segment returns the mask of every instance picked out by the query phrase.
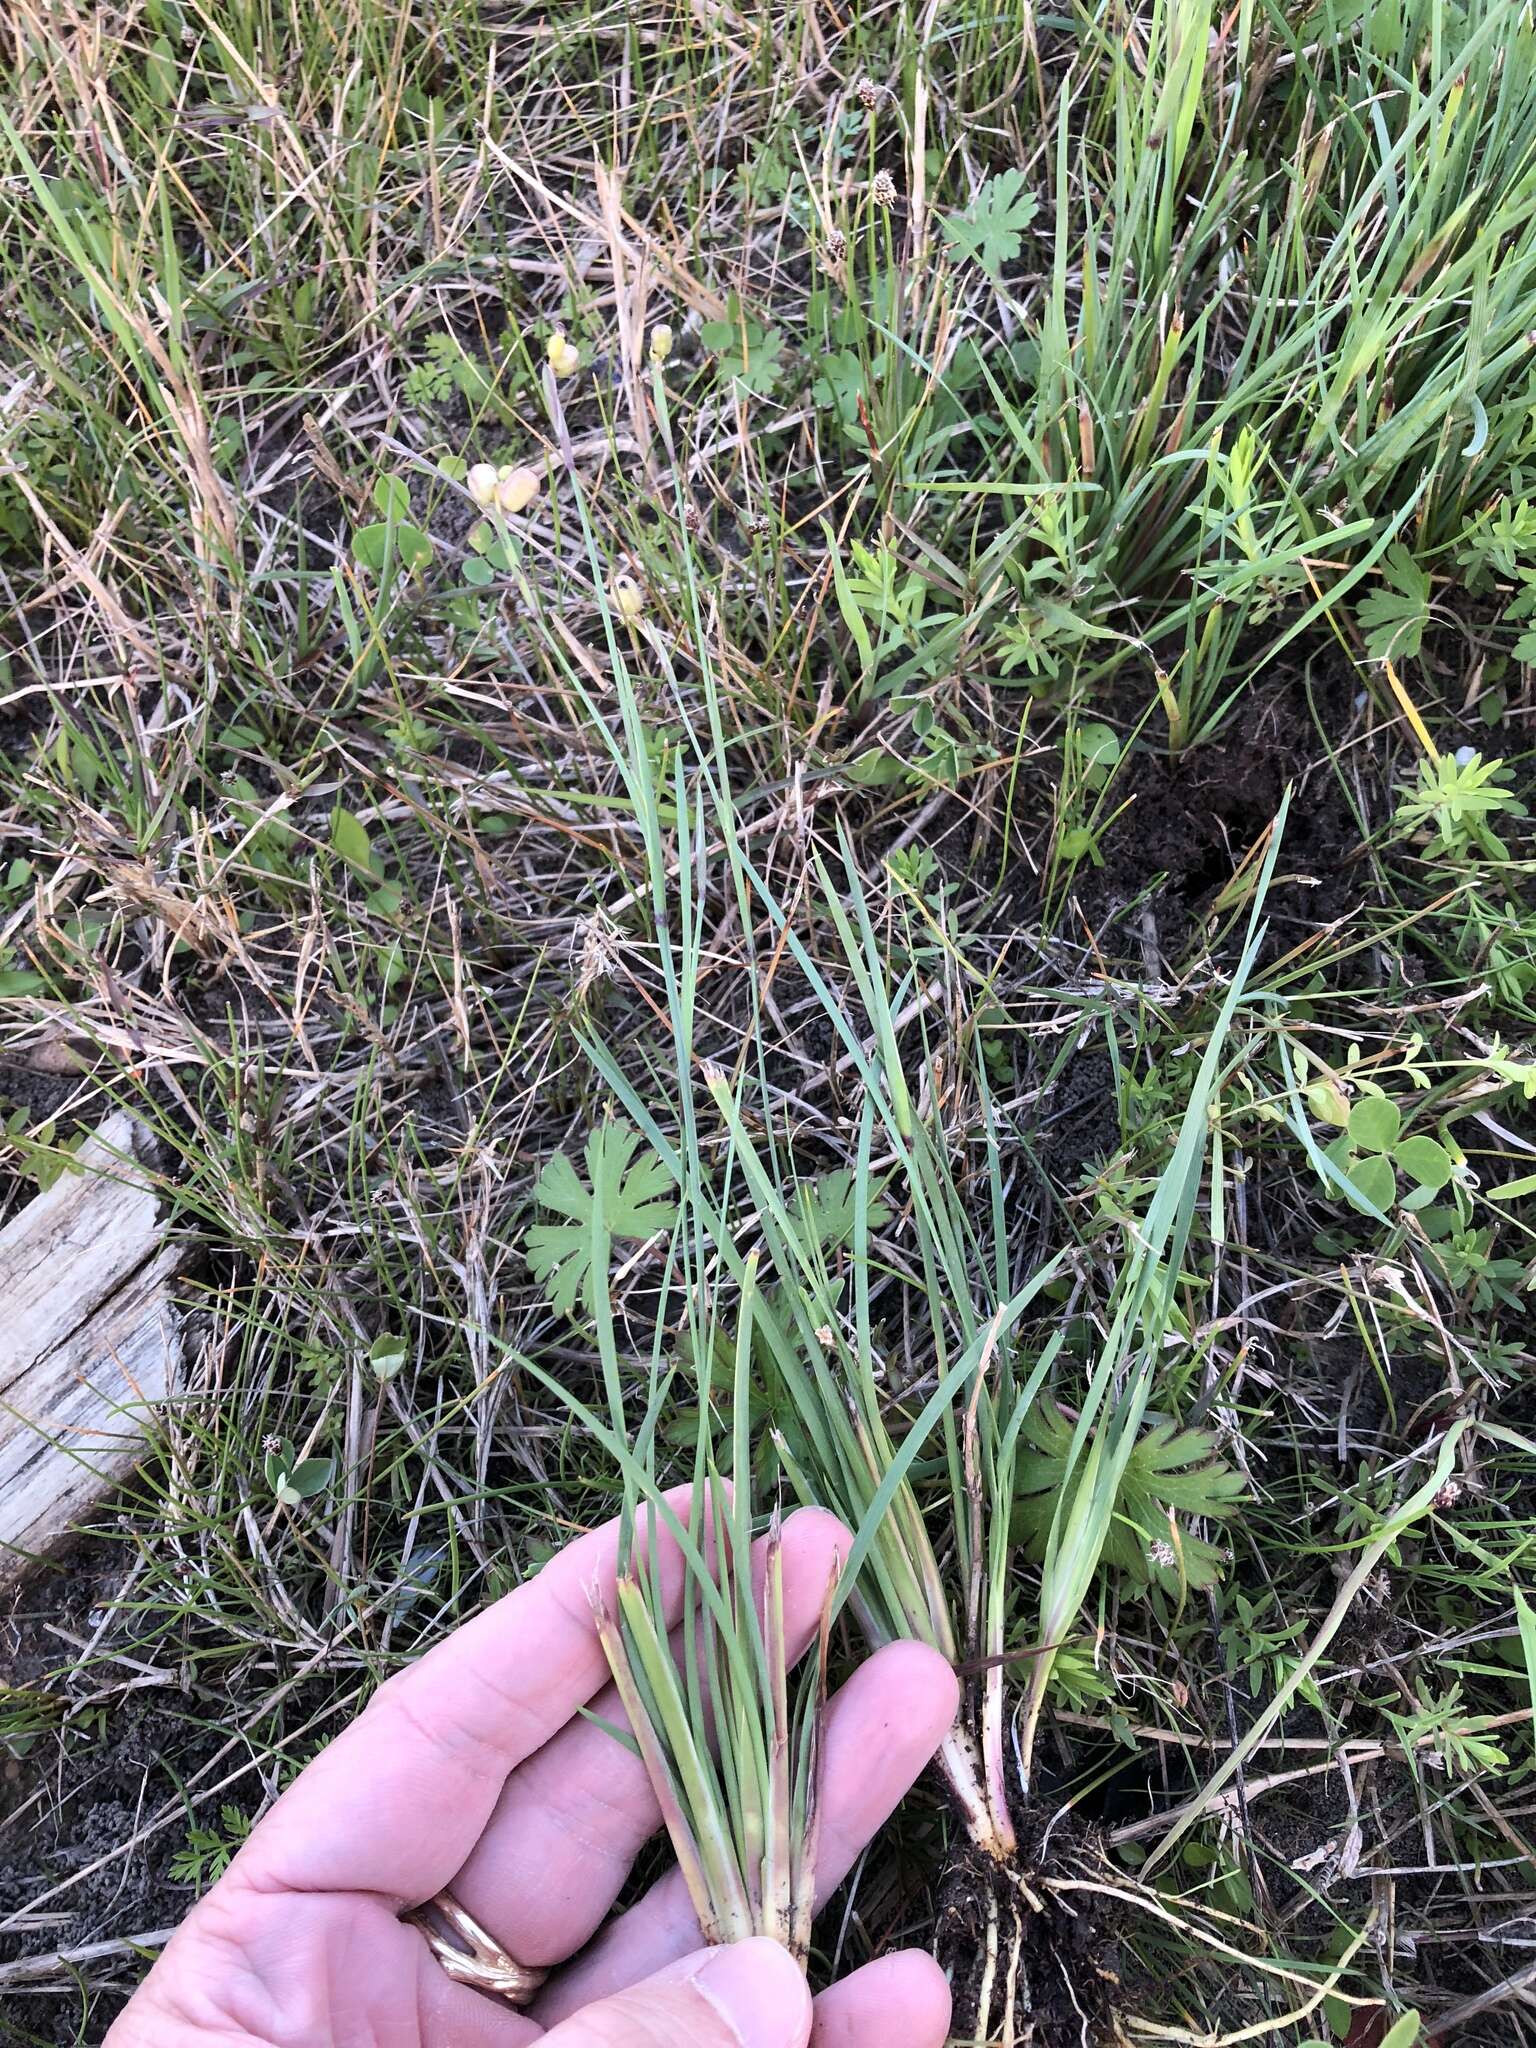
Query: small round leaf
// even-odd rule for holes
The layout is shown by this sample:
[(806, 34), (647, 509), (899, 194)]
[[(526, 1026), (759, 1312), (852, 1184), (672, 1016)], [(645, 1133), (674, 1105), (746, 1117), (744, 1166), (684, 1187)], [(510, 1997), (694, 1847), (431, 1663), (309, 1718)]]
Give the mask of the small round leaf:
[(1387, 1098), (1378, 1096), (1365, 1096), (1356, 1102), (1349, 1113), (1348, 1128), (1351, 1141), (1359, 1150), (1375, 1153), (1388, 1153), (1396, 1145), (1401, 1129), (1401, 1114), (1394, 1102)]
[(405, 1339), (391, 1333), (383, 1333), (374, 1339), (370, 1349), (369, 1358), (375, 1372), (382, 1381), (394, 1376), (406, 1363), (407, 1349)]
[(1393, 1155), (1398, 1166), (1422, 1188), (1433, 1191), (1443, 1187), (1452, 1177), (1453, 1163), (1447, 1150), (1437, 1141), (1425, 1135), (1411, 1135), (1396, 1144)]
[(1354, 1161), (1349, 1170), (1352, 1186), (1364, 1199), (1359, 1205), (1363, 1210), (1367, 1203), (1384, 1212), (1392, 1205), (1396, 1191), (1395, 1175), (1390, 1160), (1375, 1154)]
[(334, 1460), (311, 1458), (300, 1462), (287, 1476), (287, 1487), (301, 1499), (312, 1497), (322, 1491), (330, 1484), (334, 1470)]
[(1339, 1127), (1345, 1126), (1349, 1120), (1350, 1106), (1347, 1098), (1331, 1078), (1323, 1076), (1310, 1084), (1305, 1091), (1309, 1110), (1316, 1121)]
[(1079, 727), (1076, 736), (1077, 751), (1084, 781), (1091, 787), (1096, 787), (1107, 781), (1120, 759), (1122, 749), (1119, 737), (1113, 728), (1101, 722), (1089, 721)]
[(401, 478), (381, 474), (375, 480), (371, 490), (374, 504), (385, 519), (397, 522), (409, 519), (411, 508), (409, 489)]
[(359, 565), (376, 573), (382, 573), (388, 563), (408, 569), (423, 569), (433, 558), (433, 546), (429, 537), (413, 524), (386, 521), (362, 526), (353, 536), (353, 554)]

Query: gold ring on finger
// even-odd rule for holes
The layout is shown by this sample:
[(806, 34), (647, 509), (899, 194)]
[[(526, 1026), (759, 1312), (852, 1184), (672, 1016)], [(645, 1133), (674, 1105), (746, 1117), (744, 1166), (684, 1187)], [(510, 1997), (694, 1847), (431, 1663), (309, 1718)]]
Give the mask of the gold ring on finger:
[(529, 2004), (549, 1973), (522, 1965), (489, 1935), (446, 1888), (405, 1917), (420, 1929), (443, 1970), (455, 1981), (498, 1998), (519, 2009)]

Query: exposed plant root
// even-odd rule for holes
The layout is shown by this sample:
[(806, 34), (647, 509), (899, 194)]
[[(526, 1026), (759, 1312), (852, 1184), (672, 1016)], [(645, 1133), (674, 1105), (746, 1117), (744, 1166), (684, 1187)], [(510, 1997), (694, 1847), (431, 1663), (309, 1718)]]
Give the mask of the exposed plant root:
[[(940, 1885), (935, 1951), (950, 1977), (954, 2000), (954, 2037), (977, 2048), (1094, 2048), (1124, 2039), (1118, 2018), (1117, 1922), (1081, 1913), (1067, 1895), (1057, 1893), (1040, 1856), (1004, 1862), (967, 1844), (956, 1853)], [(1050, 1862), (1061, 1870), (1094, 1860), (1081, 1837), (1062, 1843), (1058, 1827), (1049, 1845)]]

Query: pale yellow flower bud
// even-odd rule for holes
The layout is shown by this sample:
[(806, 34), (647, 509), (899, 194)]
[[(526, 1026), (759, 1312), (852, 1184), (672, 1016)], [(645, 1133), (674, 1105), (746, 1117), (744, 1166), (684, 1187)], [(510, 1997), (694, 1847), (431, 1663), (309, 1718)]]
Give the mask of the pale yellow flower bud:
[(489, 463), (481, 462), (470, 466), (465, 479), (465, 486), (474, 503), (483, 510), (488, 509), (494, 498), (498, 482), (498, 472), (495, 466)]
[(658, 323), (651, 331), (649, 339), (649, 355), (652, 363), (659, 366), (667, 362), (672, 350), (674, 337), (672, 327), (665, 323)]
[(566, 377), (574, 373), (580, 366), (580, 355), (578, 350), (563, 333), (558, 331), (549, 338), (546, 351), (549, 362), (557, 377)]
[(621, 618), (631, 623), (639, 620), (645, 609), (644, 594), (639, 584), (630, 576), (621, 573), (612, 579), (609, 586), (610, 601)]
[(541, 479), (537, 471), (520, 465), (504, 469), (495, 485), (494, 500), (496, 507), (503, 515), (510, 516), (520, 513), (537, 497), (541, 488)]

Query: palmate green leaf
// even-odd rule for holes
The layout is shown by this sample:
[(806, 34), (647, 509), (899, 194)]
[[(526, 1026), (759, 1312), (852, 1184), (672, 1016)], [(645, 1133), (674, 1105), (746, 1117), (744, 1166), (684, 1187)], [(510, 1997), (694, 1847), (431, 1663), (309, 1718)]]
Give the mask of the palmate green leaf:
[(859, 417), (858, 405), (861, 397), (866, 397), (869, 379), (863, 359), (850, 348), (842, 347), (823, 357), (820, 366), (820, 374), (812, 386), (812, 399), (817, 406), (834, 410), (843, 429), (850, 439), (863, 443), (863, 429)]
[(722, 383), (752, 395), (769, 396), (782, 373), (783, 335), (778, 328), (767, 328), (744, 309), (738, 296), (732, 293), (725, 319), (704, 322), (699, 330), (702, 345), (718, 358), (717, 373)]
[[(858, 1215), (853, 1173), (847, 1169), (836, 1169), (798, 1188), (799, 1203), (808, 1224), (824, 1251), (835, 1250), (851, 1241)], [(875, 1189), (867, 1205), (868, 1226), (876, 1229), (889, 1220), (891, 1212)]]
[(1004, 264), (1018, 259), (1022, 235), (1038, 211), (1038, 200), (1025, 190), (1025, 173), (1013, 167), (985, 180), (963, 213), (945, 216), (940, 223), (946, 241), (955, 253), (972, 258), (991, 279), (999, 281)]
[(672, 1179), (664, 1163), (650, 1153), (636, 1161), (642, 1139), (635, 1127), (622, 1119), (593, 1131), (585, 1145), (586, 1182), (566, 1154), (558, 1153), (546, 1164), (534, 1191), (539, 1206), (569, 1220), (530, 1226), (524, 1247), (530, 1268), (558, 1312), (573, 1315), (579, 1302), (590, 1312), (594, 1305), (594, 1267), (591, 1229), (596, 1189), (600, 1193), (603, 1231), (606, 1241), (643, 1239), (670, 1228), (676, 1211)]
[[(1132, 1449), (1120, 1484), (1101, 1562), (1139, 1587), (1154, 1582), (1202, 1589), (1216, 1582), (1223, 1556), (1215, 1546), (1193, 1535), (1187, 1526), (1193, 1519), (1222, 1520), (1231, 1516), (1247, 1488), (1241, 1475), (1220, 1461), (1212, 1434), (1160, 1421), (1146, 1430)], [(1055, 1403), (1040, 1403), (1022, 1424), (1025, 1444), (1018, 1461), (1013, 1533), (1034, 1563), (1043, 1560), (1073, 1438), (1073, 1421)], [(1179, 1536), (1172, 1563), (1161, 1563), (1151, 1546), (1170, 1543), (1170, 1512)]]
[(1490, 571), (1510, 580), (1536, 566), (1536, 507), (1527, 497), (1516, 501), (1504, 496), (1464, 528), (1454, 552), (1458, 565), (1471, 572), (1469, 583), (1474, 590), (1486, 589)]
[(1431, 581), (1402, 543), (1394, 543), (1387, 551), (1382, 567), (1386, 585), (1369, 593), (1356, 607), (1357, 622), (1366, 635), (1366, 651), (1372, 660), (1400, 660), (1418, 655), (1427, 621)]

